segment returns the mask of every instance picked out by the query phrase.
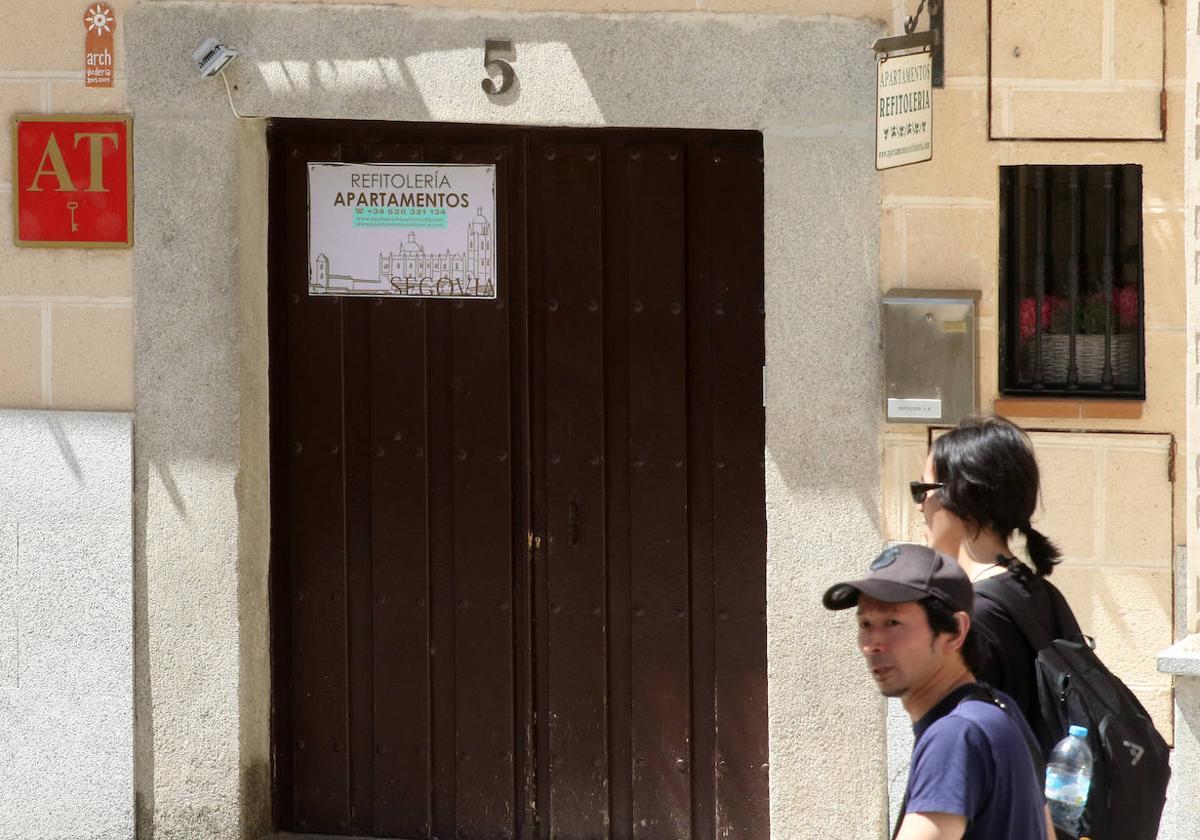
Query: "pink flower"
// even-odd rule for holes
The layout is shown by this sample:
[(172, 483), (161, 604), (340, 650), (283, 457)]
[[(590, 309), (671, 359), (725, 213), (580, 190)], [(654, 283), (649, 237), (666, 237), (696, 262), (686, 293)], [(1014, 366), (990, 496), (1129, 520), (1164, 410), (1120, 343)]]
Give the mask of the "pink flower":
[(1138, 298), (1136, 286), (1124, 286), (1114, 292), (1113, 303), (1119, 327), (1135, 327), (1138, 320)]
[[(1019, 314), (1019, 327), (1021, 340), (1030, 339), (1037, 331), (1037, 307), (1035, 298), (1026, 297), (1021, 300)], [(1049, 296), (1042, 298), (1041, 315), (1041, 328), (1044, 333), (1050, 328), (1051, 314), (1053, 306), (1053, 299)]]

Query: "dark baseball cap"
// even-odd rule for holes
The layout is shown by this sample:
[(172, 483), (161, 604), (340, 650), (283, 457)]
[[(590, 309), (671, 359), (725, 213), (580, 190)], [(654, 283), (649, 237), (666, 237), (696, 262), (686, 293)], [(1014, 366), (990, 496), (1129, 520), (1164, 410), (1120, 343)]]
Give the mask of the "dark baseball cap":
[(824, 606), (831, 610), (846, 609), (857, 605), (861, 593), (883, 602), (896, 603), (920, 600), (932, 594), (956, 611), (972, 613), (974, 596), (973, 585), (955, 560), (924, 545), (905, 543), (888, 547), (870, 564), (865, 578), (834, 584), (823, 595)]

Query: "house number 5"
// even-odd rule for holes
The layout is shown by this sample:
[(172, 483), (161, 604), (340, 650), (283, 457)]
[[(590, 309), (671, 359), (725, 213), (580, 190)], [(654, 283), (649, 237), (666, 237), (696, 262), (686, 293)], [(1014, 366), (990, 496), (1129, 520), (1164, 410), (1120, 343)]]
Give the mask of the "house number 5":
[[(515, 80), (515, 72), (509, 61), (496, 57), (497, 53), (508, 54), (515, 62), (516, 58), (514, 47), (511, 40), (487, 39), (485, 43), (484, 65), (489, 77), (482, 80), (482, 87), (485, 93), (492, 96), (503, 94), (512, 88)], [(497, 86), (492, 77), (500, 74), (501, 80)]]

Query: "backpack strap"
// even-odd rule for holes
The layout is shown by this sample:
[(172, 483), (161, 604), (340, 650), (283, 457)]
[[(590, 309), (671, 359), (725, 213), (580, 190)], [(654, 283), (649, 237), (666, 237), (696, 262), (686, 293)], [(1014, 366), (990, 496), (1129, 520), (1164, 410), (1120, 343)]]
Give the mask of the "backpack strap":
[(1058, 638), (1069, 638), (1083, 635), (1076, 618), (1061, 591), (1047, 580), (1039, 579), (1041, 583), (1049, 594), (1059, 632)]
[[(1045, 764), (1040, 746), (1028, 727), (1022, 726), (1013, 721), (1022, 734), (1035, 771), (1039, 780), (1045, 777)], [(977, 682), (971, 692), (965, 696), (961, 702), (974, 700), (991, 703), (1001, 709), (1012, 720), (1014, 715), (1008, 714), (1008, 705), (997, 696), (992, 686), (983, 682)]]
[[(1041, 651), (1057, 638), (1069, 638), (1082, 635), (1078, 622), (1064, 596), (1052, 583), (1029, 572), (1028, 568), (1015, 559), (1010, 559), (1008, 566), (1010, 573), (1017, 581), (1023, 591), (1019, 592), (1013, 582), (1002, 577), (990, 579), (975, 587), (976, 594), (1003, 607), (1035, 651)], [(1048, 629), (1033, 608), (1033, 596), (1039, 589), (1045, 592), (1050, 601), (1054, 625)]]
[(993, 579), (994, 583), (984, 586), (975, 586), (976, 595), (1000, 605), (1005, 610), (1035, 651), (1042, 651), (1056, 638), (1033, 611), (1030, 594), (1017, 594), (1006, 580)]

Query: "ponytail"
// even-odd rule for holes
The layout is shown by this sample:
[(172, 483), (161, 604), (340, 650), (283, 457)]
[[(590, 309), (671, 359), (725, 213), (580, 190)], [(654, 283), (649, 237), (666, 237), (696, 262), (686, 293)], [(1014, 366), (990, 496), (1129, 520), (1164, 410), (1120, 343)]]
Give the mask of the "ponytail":
[(1040, 490), (1039, 470), (1028, 436), (1017, 425), (998, 417), (967, 417), (958, 426), (935, 439), (930, 450), (934, 480), (944, 485), (937, 498), (942, 507), (978, 531), (988, 529), (1005, 542), (1017, 530), (1024, 536), (1028, 553), (1037, 576), (1045, 577), (1051, 574), (1061, 555), (1059, 549), (1044, 535), (1032, 527), (1031, 519), (1037, 508)]
[(1049, 538), (1033, 528), (1031, 524), (1018, 525), (1018, 529), (1025, 537), (1027, 550), (1038, 577), (1046, 577), (1050, 575), (1055, 567), (1060, 561), (1060, 551)]

